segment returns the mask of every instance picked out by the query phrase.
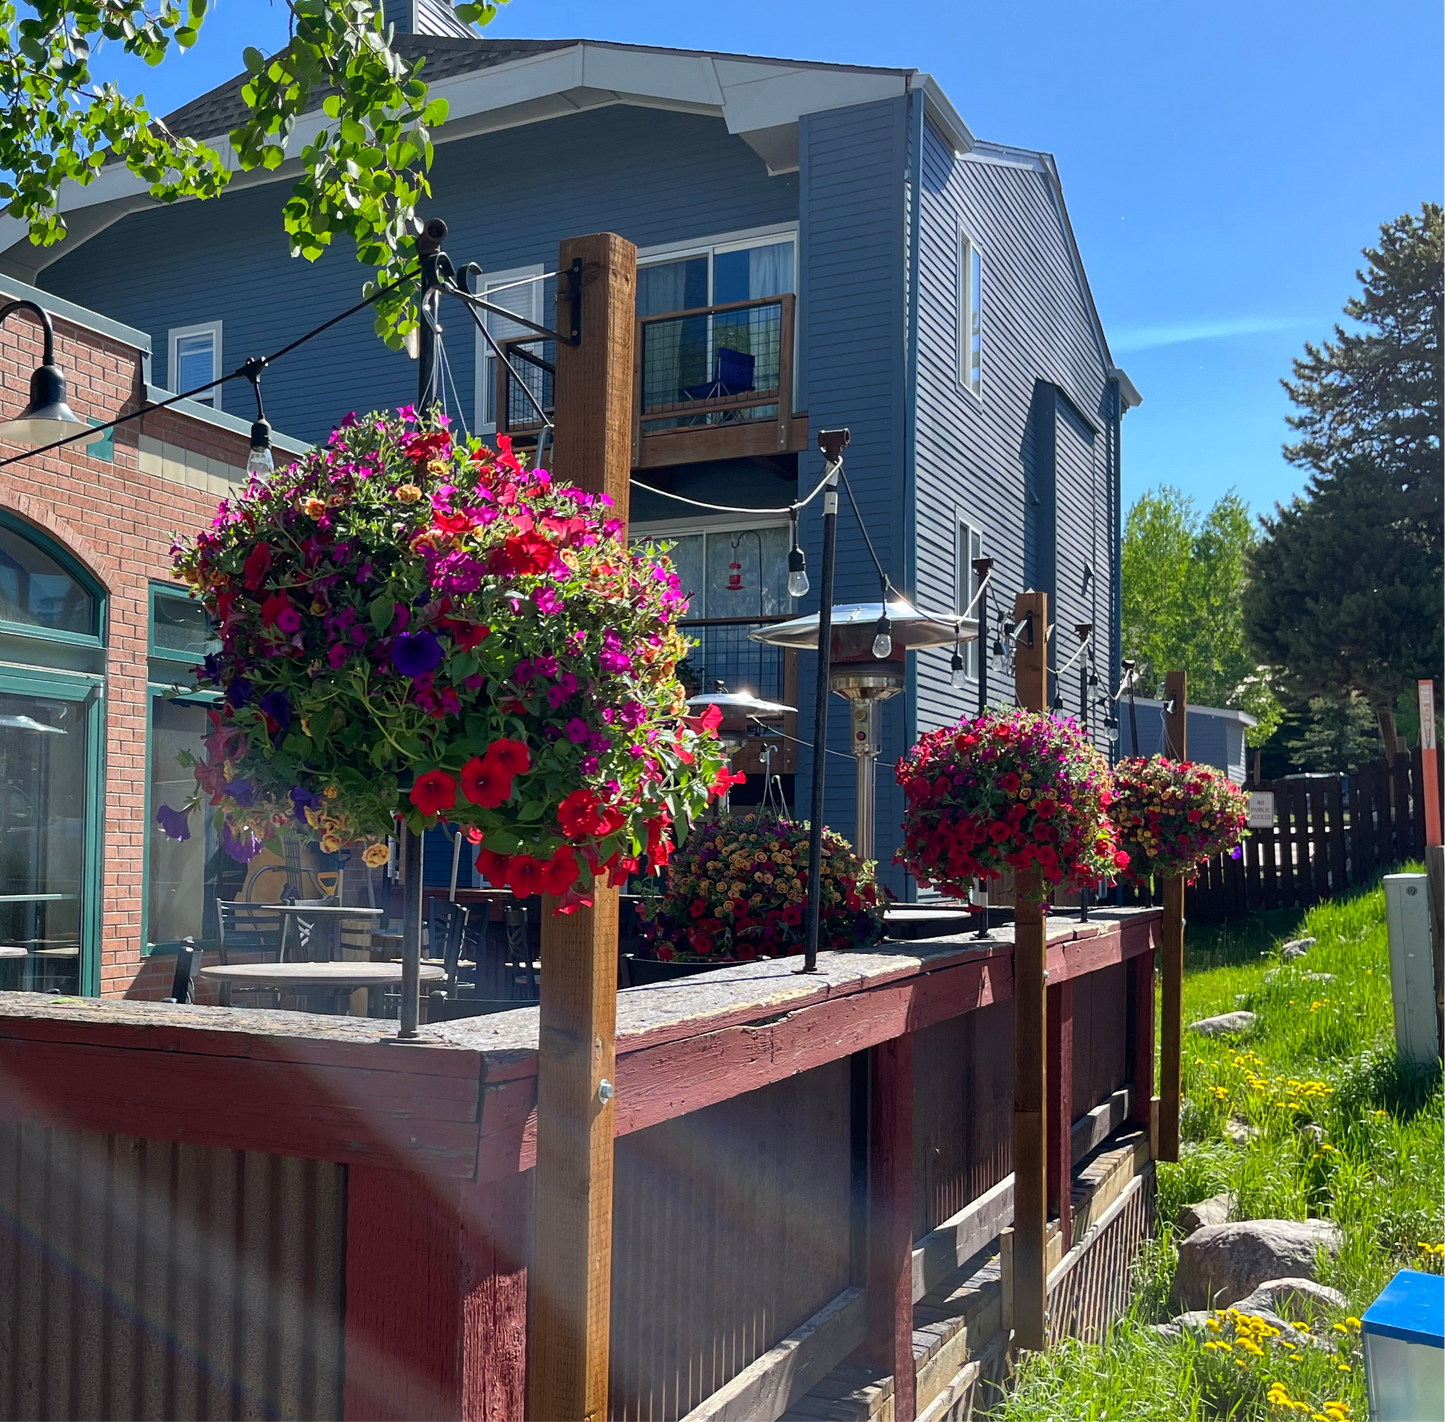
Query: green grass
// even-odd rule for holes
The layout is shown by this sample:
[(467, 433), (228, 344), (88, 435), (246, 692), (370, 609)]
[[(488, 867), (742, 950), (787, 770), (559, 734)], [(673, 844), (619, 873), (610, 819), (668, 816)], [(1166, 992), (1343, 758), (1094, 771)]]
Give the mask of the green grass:
[[(1257, 1016), (1248, 1038), (1212, 1039), (1185, 1034), (1181, 1161), (1158, 1165), (1160, 1232), (1139, 1261), (1133, 1306), (1101, 1345), (1070, 1344), (1025, 1360), (1010, 1392), (986, 1415), (994, 1422), (1173, 1422), (1184, 1419), (1274, 1422), (1285, 1417), (1322, 1417), (1325, 1402), (1344, 1403), (1356, 1420), (1367, 1416), (1364, 1376), (1353, 1331), (1329, 1330), (1339, 1352), (1305, 1349), (1296, 1360), (1269, 1342), (1263, 1355), (1206, 1348), (1204, 1339), (1162, 1340), (1148, 1326), (1170, 1316), (1167, 1300), (1177, 1258), (1173, 1221), (1183, 1205), (1224, 1190), (1236, 1192), (1239, 1218), (1332, 1218), (1344, 1241), (1338, 1259), (1323, 1262), (1319, 1276), (1350, 1301), (1344, 1317), (1361, 1314), (1400, 1267), (1440, 1268), (1419, 1246), (1445, 1237), (1445, 1105), (1438, 1066), (1424, 1071), (1394, 1056), (1384, 895), (1377, 888), (1301, 913), (1283, 910), (1217, 928), (1190, 928), (1186, 942), (1185, 1022), (1245, 1007)], [(1318, 939), (1307, 955), (1286, 965), (1278, 958), (1281, 942), (1304, 934)], [(1225, 1132), (1231, 1123), (1252, 1128), (1247, 1144), (1235, 1144)], [(1271, 1384), (1281, 1385), (1300, 1411), (1270, 1400)], [(1331, 973), (1335, 981), (1310, 981), (1309, 973)]]

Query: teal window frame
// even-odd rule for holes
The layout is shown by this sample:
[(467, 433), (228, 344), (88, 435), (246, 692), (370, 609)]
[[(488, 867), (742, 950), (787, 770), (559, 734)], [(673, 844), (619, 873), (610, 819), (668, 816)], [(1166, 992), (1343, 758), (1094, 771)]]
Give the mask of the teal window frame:
[(108, 592), (74, 555), (42, 528), (0, 508), (0, 524), (43, 550), (85, 589), (92, 599), (92, 630), (85, 634), (39, 627), (0, 618), (0, 692), (76, 702), (85, 708), (86, 800), (85, 865), (83, 877), (85, 908), (81, 918), (82, 940), (79, 967), (79, 990), (83, 996), (98, 996), (100, 989), (100, 951), (102, 924), (101, 868), (104, 850), (105, 743), (106, 721), (104, 661), (108, 610)]
[[(185, 588), (180, 585), (151, 582), (148, 594), (148, 674), (145, 733), (144, 854), (141, 913), (141, 957), (176, 952), (180, 941), (151, 942), (149, 931), (152, 843), (157, 827), (152, 821), (151, 781), (151, 757), (154, 752), (154, 709), (157, 699), (168, 699), (189, 705), (210, 705), (219, 700), (219, 692), (186, 686), (196, 667), (202, 663), (205, 653), (188, 654), (172, 648), (158, 648), (155, 638), (157, 604), (163, 600), (179, 601), (194, 606), (198, 605)], [(197, 948), (215, 948), (215, 940), (196, 939)]]

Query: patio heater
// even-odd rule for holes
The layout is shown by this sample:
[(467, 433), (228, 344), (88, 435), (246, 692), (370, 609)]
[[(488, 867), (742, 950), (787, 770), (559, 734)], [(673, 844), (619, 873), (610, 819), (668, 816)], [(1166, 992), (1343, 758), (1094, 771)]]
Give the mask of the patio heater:
[[(785, 714), (796, 712), (796, 708), (760, 699), (746, 689), (736, 692), (727, 691), (723, 682), (717, 682), (718, 690), (711, 693), (701, 693), (688, 699), (687, 706), (700, 714), (710, 706), (716, 706), (722, 715), (717, 731), (719, 741), (730, 758), (745, 745), (752, 723), (780, 725)], [(730, 789), (717, 805), (719, 814), (730, 813)]]
[[(851, 703), (851, 747), (856, 763), (856, 811), (855, 850), (862, 859), (873, 859), (876, 822), (876, 763), (879, 752), (876, 706), (906, 689), (906, 654), (926, 648), (948, 646), (978, 637), (978, 621), (953, 614), (923, 612), (897, 595), (880, 602), (834, 606), (831, 610), (829, 689)], [(819, 614), (813, 614), (753, 631), (752, 639), (797, 650), (819, 649)]]

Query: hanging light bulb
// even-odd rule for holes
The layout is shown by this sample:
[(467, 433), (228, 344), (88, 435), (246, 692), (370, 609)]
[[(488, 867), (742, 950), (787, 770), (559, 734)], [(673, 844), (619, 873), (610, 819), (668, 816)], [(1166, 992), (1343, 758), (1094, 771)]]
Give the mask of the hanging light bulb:
[(1118, 718), (1111, 714), (1105, 718), (1104, 725), (1106, 735), (1111, 744), (1115, 744), (1119, 741), (1120, 731)]
[(956, 643), (951, 660), (951, 683), (954, 688), (962, 688), (965, 683), (965, 671), (964, 660)]
[(872, 653), (875, 658), (881, 660), (889, 659), (893, 650), (893, 643), (891, 635), (891, 623), (886, 613), (879, 618), (876, 628), (876, 633), (872, 646)]
[(1051, 705), (1051, 712), (1056, 713), (1062, 713), (1065, 709), (1062, 694), (1056, 691), (1055, 696)]
[(787, 585), (790, 596), (801, 599), (809, 592), (810, 584), (806, 570), (806, 562), (804, 553), (799, 544), (797, 516), (794, 512), (791, 522), (791, 547), (787, 559), (788, 575)]
[(263, 417), (254, 422), (251, 428), (250, 448), (246, 464), (247, 474), (262, 475), (273, 472), (275, 466), (270, 441), (271, 426)]

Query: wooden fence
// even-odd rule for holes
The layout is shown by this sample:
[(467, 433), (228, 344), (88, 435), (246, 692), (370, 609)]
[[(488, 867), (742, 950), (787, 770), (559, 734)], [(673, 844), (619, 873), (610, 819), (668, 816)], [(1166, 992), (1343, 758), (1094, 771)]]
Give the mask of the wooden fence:
[[(526, 1368), (536, 1360), (533, 1184), (537, 1154), (538, 1014), (534, 1007), (426, 1027), (417, 1047), (387, 1045), (367, 1019), (0, 993), (0, 1301), (0, 1416), (480, 1418), (500, 1422), (523, 1417)], [(820, 955), (817, 976), (798, 976), (789, 961), (751, 964), (619, 994), (608, 1416), (620, 1422), (761, 1422), (793, 1416), (907, 1420), (967, 1397), (1008, 1345), (1008, 1227), (1013, 1216), (1014, 943), (1004, 928), (991, 934)], [(1152, 991), (1160, 915), (1146, 909), (1049, 918), (1050, 1293), (1057, 1301), (1051, 1331), (1097, 1332), (1117, 1308), (1151, 1213)], [(916, 1365), (900, 1393), (878, 1347), (896, 1338)]]
[[(1274, 828), (1251, 830), (1237, 859), (1223, 854), (1207, 862), (1186, 892), (1187, 918), (1200, 923), (1236, 920), (1260, 910), (1307, 907), (1351, 889), (1367, 886), (1379, 875), (1425, 853), (1425, 819), (1422, 757), (1419, 749), (1397, 758), (1393, 767), (1381, 762), (1350, 775), (1303, 775), (1244, 787), (1248, 790), (1272, 792), (1275, 804)], [(1148, 902), (1148, 892), (1125, 890), (1124, 903)]]

